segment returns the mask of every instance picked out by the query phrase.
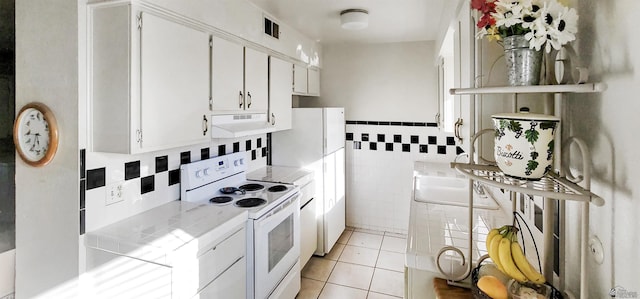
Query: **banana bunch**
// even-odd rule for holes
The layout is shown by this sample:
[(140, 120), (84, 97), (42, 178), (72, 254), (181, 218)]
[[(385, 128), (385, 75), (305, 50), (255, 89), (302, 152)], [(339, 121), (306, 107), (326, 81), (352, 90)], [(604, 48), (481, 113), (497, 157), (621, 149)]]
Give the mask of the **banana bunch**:
[(518, 229), (513, 226), (506, 225), (500, 228), (495, 228), (491, 230), (487, 236), (486, 241), (487, 250), (491, 259), (493, 260), (499, 270), (508, 275), (519, 282), (531, 281), (537, 284), (543, 284), (545, 280), (544, 276), (532, 266), (526, 258), (520, 245), (517, 240), (517, 233)]

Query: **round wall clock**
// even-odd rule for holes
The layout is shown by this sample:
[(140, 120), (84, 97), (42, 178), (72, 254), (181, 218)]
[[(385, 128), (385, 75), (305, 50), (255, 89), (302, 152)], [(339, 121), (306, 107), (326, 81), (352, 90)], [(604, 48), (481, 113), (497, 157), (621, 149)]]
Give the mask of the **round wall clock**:
[(53, 158), (56, 152), (58, 145), (58, 129), (55, 117), (51, 110), (46, 105), (39, 103), (29, 103), (21, 109), (16, 118), (13, 129), (14, 143), (19, 156), (29, 165), (37, 167), (43, 166), (49, 163)]

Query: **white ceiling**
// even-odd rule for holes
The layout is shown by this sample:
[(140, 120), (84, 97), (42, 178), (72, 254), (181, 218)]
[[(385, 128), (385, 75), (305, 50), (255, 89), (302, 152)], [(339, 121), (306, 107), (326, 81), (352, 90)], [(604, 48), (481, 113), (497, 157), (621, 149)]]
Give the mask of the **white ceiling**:
[[(451, 0), (249, 0), (280, 21), (294, 28), (306, 36), (322, 43), (339, 43), (343, 42), (374, 43), (436, 40), (445, 2), (455, 2)], [(364, 9), (369, 11), (369, 25), (366, 29), (354, 31), (343, 30), (340, 26), (340, 11), (352, 8)]]

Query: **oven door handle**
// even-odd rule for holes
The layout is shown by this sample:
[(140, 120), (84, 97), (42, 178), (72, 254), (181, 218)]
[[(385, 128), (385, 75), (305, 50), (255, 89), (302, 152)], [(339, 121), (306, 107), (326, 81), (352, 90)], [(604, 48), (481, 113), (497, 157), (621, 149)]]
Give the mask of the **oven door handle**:
[[(299, 210), (299, 205), (294, 207), (291, 206), (298, 203), (298, 198), (300, 197), (300, 193), (298, 193), (286, 200), (289, 202), (284, 205), (277, 207), (270, 211), (258, 220), (261, 227), (269, 224), (272, 219), (268, 219), (279, 214), (284, 211), (291, 209), (292, 211)], [(281, 216), (282, 219), (278, 219), (276, 220), (281, 221), (287, 217), (291, 213), (284, 213), (284, 216)]]

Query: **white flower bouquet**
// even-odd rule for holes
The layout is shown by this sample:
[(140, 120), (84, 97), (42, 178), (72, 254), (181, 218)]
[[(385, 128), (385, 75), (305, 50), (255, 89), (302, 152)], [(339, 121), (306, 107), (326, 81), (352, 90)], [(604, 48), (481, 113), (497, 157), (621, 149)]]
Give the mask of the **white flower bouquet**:
[(476, 26), (481, 30), (476, 34), (478, 38), (487, 37), (491, 40), (500, 40), (508, 36), (523, 35), (529, 43), (530, 48), (538, 50), (544, 49), (548, 53), (553, 49), (559, 50), (564, 45), (574, 40), (578, 30), (577, 25), (578, 16), (576, 10), (568, 7), (555, 0), (471, 0), (471, 7), (479, 11), (481, 16)]

